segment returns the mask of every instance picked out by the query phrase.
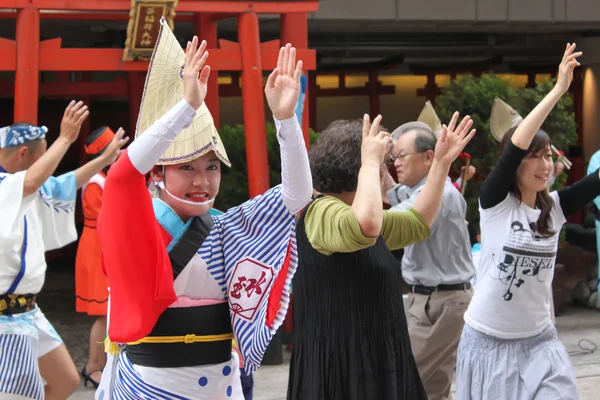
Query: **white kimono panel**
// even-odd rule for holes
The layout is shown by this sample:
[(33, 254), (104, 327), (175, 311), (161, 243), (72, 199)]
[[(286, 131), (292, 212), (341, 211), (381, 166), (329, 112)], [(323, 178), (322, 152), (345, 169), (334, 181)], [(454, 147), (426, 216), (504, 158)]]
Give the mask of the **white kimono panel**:
[(74, 221), (77, 186), (74, 173), (70, 172), (56, 178), (51, 176), (38, 191), (23, 198), (23, 188), (26, 170), (13, 174), (0, 171), (0, 266), (0, 294), (8, 293), (21, 294), (37, 294), (43, 286), (46, 271), (45, 252), (62, 247), (76, 240), (77, 234)]

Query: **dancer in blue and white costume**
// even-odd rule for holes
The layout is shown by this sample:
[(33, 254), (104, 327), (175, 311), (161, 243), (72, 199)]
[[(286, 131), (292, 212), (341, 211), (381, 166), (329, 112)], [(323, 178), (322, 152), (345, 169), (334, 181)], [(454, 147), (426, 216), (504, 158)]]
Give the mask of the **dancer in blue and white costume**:
[[(55, 178), (51, 176), (72, 143), (76, 141), (83, 121), (88, 115), (87, 106), (73, 101), (66, 109), (59, 136), (48, 150), (45, 138), (48, 128), (34, 126), (27, 123), (18, 123), (0, 129), (0, 267), (0, 360), (0, 398), (28, 399), (65, 398), (79, 385), (79, 378), (74, 365), (61, 339), (36, 304), (36, 297), (44, 284), (46, 268), (45, 252), (62, 247), (76, 240), (77, 234), (74, 222), (74, 212), (77, 189), (103, 168), (115, 160), (124, 141), (120, 137), (113, 141), (103, 156), (78, 169)], [(40, 370), (48, 382), (45, 388)], [(56, 381), (56, 370), (61, 376), (61, 381)]]

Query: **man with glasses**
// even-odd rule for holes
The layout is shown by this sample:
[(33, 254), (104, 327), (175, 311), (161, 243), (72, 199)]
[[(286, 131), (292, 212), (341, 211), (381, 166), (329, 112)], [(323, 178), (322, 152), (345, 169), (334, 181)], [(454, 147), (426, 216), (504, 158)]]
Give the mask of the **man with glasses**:
[[(463, 317), (472, 296), (470, 280), (474, 274), (469, 237), (465, 221), (466, 213), (466, 201), (448, 178), (445, 184), (441, 208), (431, 228), (431, 238), (405, 248), (402, 263), (403, 277), (410, 289), (408, 301), (408, 323), (412, 349), (422, 381), (430, 400), (440, 400), (449, 398), (458, 344), (464, 323)], [(399, 127), (392, 133), (395, 143), (393, 158), (400, 185), (396, 185), (390, 175), (384, 177), (384, 189), (393, 210), (403, 211), (411, 208), (424, 185), (434, 158), (434, 151), (437, 140), (436, 136), (427, 124), (420, 122), (410, 122)]]

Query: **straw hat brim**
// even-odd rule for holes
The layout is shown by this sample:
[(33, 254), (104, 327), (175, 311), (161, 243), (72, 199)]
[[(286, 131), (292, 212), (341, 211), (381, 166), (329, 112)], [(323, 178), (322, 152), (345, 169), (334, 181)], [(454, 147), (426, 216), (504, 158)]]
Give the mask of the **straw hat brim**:
[[(185, 53), (163, 17), (158, 39), (151, 58), (144, 88), (136, 129), (135, 138), (141, 135), (153, 124), (181, 101), (183, 94), (183, 72), (185, 60)], [(172, 165), (192, 161), (212, 151), (226, 166), (231, 166), (230, 162), (211, 115), (206, 105), (202, 104), (191, 124), (180, 132), (174, 141), (158, 161), (157, 165)]]
[(523, 119), (515, 109), (499, 98), (495, 98), (491, 111), (490, 124), (491, 131), (495, 139), (500, 142), (506, 133), (512, 128), (518, 125)]
[(441, 121), (438, 116), (435, 110), (430, 101), (426, 101), (425, 105), (418, 118), (416, 120), (427, 124), (438, 137), (442, 130), (442, 126)]

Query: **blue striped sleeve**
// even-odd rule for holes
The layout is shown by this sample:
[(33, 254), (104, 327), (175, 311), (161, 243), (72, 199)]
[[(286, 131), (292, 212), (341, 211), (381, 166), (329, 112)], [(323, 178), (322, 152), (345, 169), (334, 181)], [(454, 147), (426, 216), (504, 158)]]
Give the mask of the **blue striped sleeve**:
[[(227, 295), (230, 307), (233, 330), (243, 357), (246, 373), (251, 373), (259, 367), (268, 344), (279, 327), (283, 322), (288, 308), (291, 281), (297, 266), (297, 253), (295, 235), (295, 218), (284, 205), (281, 194), (281, 184), (218, 217), (213, 217), (216, 231), (211, 233), (211, 240), (219, 239), (223, 251), (217, 251), (213, 243), (209, 269)], [(274, 285), (278, 278), (283, 281), (283, 289), (280, 298), (271, 300), (271, 307), (276, 304), (276, 309), (272, 310), (273, 317), (268, 326), (267, 315), (270, 296)], [(286, 272), (282, 271), (289, 251), (289, 261)], [(201, 248), (201, 255), (206, 260)]]

